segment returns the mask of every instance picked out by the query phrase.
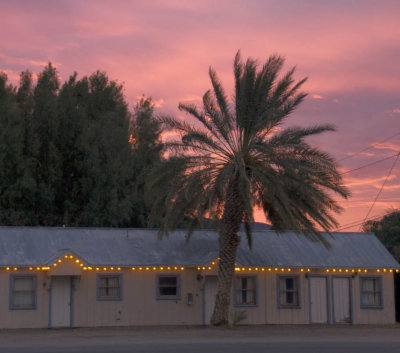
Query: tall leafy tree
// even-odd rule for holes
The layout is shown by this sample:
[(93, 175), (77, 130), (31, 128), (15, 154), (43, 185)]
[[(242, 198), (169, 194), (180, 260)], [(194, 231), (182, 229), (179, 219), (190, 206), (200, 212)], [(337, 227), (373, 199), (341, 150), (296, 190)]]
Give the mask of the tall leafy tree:
[(63, 224), (70, 225), (79, 225), (79, 221), (82, 211), (87, 201), (87, 195), (83, 195), (83, 191), (81, 183), (84, 168), (85, 142), (82, 137), (85, 131), (91, 128), (88, 117), (89, 95), (89, 86), (88, 79), (85, 77), (78, 81), (76, 72), (63, 85), (59, 93), (58, 100), (58, 113), (60, 116), (60, 126), (57, 147), (60, 152), (62, 163), (61, 168), (62, 178), (62, 182), (58, 191), (58, 195), (62, 200), (62, 214)]
[(154, 166), (160, 163), (163, 146), (161, 139), (161, 125), (154, 115), (154, 103), (151, 98), (142, 97), (135, 107), (131, 125), (131, 136), (130, 140), (132, 145), (132, 183), (133, 187), (132, 202), (132, 217), (130, 221), (130, 225), (136, 227), (146, 227), (151, 207), (150, 208), (151, 201), (146, 203), (145, 190), (145, 186), (148, 178)]
[(283, 129), (282, 125), (293, 110), (302, 102), (306, 95), (299, 91), (305, 79), (296, 82), (293, 77), (294, 69), (289, 70), (285, 75), (278, 76), (285, 60), (278, 56), (271, 56), (260, 69), (252, 58), (242, 63), (239, 51), (234, 60), (235, 94), (233, 102), (229, 101), (214, 70), (210, 69), (209, 74), (213, 89), (204, 93), (202, 109), (192, 105), (180, 104), (179, 109), (187, 113), (197, 121), (196, 125), (169, 117), (161, 119), (166, 127), (177, 132), (179, 138), (166, 144), (170, 157), (155, 173), (149, 188), (153, 193), (152, 222), (160, 221), (162, 234), (177, 227), (184, 217), (193, 219), (188, 233), (206, 216), (219, 220), (219, 243), (218, 288), (215, 307), (211, 320), (212, 325), (223, 325), (228, 323), (228, 314), (237, 248), (241, 240), (238, 231), (242, 222), (246, 224), (247, 241), (251, 247), (251, 227), (254, 206), (263, 209), (266, 217), (278, 231), (293, 229), (302, 232), (312, 240), (323, 240), (317, 229), (329, 230), (338, 225), (332, 214), (341, 210), (332, 197), (335, 193), (345, 198), (350, 194), (343, 185), (333, 157), (306, 142), (306, 137), (335, 129), (330, 125), (318, 125), (307, 128), (293, 127)]
[(129, 220), (131, 212), (131, 204), (128, 191), (131, 171), (131, 147), (129, 143), (129, 123), (130, 115), (124, 98), (122, 85), (109, 79), (105, 73), (99, 71), (88, 77), (88, 103), (87, 120), (80, 139), (80, 146), (83, 155), (80, 181), (81, 187), (81, 198), (84, 202), (78, 223), (82, 225), (103, 226), (120, 226)]
[(23, 197), (21, 186), (24, 172), (24, 157), (23, 150), (24, 122), (19, 110), (16, 98), (16, 89), (9, 83), (6, 75), (0, 72), (0, 222), (6, 224), (19, 223), (22, 217), (22, 213), (19, 207), (19, 202)]
[[(90, 76), (78, 80), (76, 72), (60, 87), (57, 70), (49, 63), (38, 76), (37, 84), (33, 85), (32, 74), (28, 71), (21, 73), (19, 88), (14, 87), (8, 83), (6, 75), (0, 75), (0, 224), (11, 225), (41, 225), (54, 226), (64, 224), (71, 226), (131, 226), (135, 211), (132, 207), (136, 180), (132, 175), (134, 150), (129, 142), (130, 130), (130, 115), (123, 93), (123, 86), (109, 79), (105, 73), (99, 71)], [(142, 139), (148, 139), (148, 154), (153, 153), (150, 141), (155, 125), (149, 124), (147, 129), (140, 127), (144, 132), (149, 130), (149, 135)], [(152, 106), (143, 100), (141, 109), (152, 113)]]
[(400, 210), (394, 210), (396, 211), (389, 212), (383, 217), (378, 220), (369, 220), (363, 224), (363, 232), (373, 232), (385, 246), (398, 262), (400, 262)]
[(50, 62), (38, 76), (38, 81), (33, 94), (34, 101), (32, 125), (32, 142), (30, 146), (34, 161), (35, 175), (37, 187), (36, 201), (34, 207), (34, 212), (37, 214), (39, 223), (45, 225), (55, 225), (60, 224), (59, 213), (60, 215), (60, 201), (57, 197), (57, 190), (61, 182), (60, 154), (57, 145), (60, 124), (57, 106), (59, 85), (58, 73)]
[(16, 98), (20, 113), (22, 117), (24, 134), (23, 132), (23, 163), (20, 165), (23, 169), (23, 177), (18, 187), (21, 193), (21, 197), (18, 203), (18, 208), (21, 215), (18, 224), (33, 225), (38, 224), (38, 215), (34, 213), (37, 193), (37, 180), (35, 177), (36, 173), (34, 152), (32, 147), (35, 143), (33, 126), (34, 128), (33, 114), (35, 101), (33, 92), (34, 88), (32, 74), (30, 71), (23, 71), (20, 76), (20, 80)]

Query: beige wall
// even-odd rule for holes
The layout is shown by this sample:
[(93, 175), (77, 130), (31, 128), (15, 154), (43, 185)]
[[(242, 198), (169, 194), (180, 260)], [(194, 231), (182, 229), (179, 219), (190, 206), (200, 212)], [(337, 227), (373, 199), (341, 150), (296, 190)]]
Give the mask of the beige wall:
[[(123, 275), (123, 299), (119, 301), (96, 301), (96, 279), (97, 273), (111, 273), (102, 271), (82, 271), (82, 275), (75, 278), (73, 307), (74, 327), (98, 326), (186, 324), (195, 325), (201, 325), (203, 318), (203, 306), (202, 287), (204, 283), (197, 275), (217, 274), (213, 271), (199, 271), (195, 269), (186, 269), (182, 271), (134, 271), (126, 269), (118, 272)], [(307, 273), (296, 270), (290, 272), (272, 271), (259, 272), (254, 271), (240, 271), (239, 275), (256, 275), (258, 287), (258, 307), (231, 307), (232, 312), (245, 310), (247, 318), (243, 323), (252, 324), (308, 324), (310, 320)], [(18, 269), (17, 274), (37, 274), (37, 310), (9, 310), (9, 277), (11, 271), (0, 270), (0, 328), (35, 327), (47, 327), (49, 318), (49, 293), (50, 271), (33, 271)], [(353, 319), (354, 324), (385, 324), (394, 323), (395, 319), (394, 304), (394, 286), (392, 273), (381, 273), (383, 284), (384, 309), (360, 309), (360, 286), (359, 282), (360, 274), (355, 275), (352, 279)], [(297, 309), (279, 309), (277, 305), (277, 274), (292, 275), (299, 275), (300, 281), (300, 301), (301, 307)], [(156, 275), (167, 273), (179, 274), (181, 279), (181, 300), (156, 300)], [(187, 293), (193, 293), (193, 305), (187, 305)], [(318, 274), (327, 275), (326, 271), (317, 271), (313, 270), (311, 274)], [(332, 313), (332, 296), (330, 296), (329, 308)], [(329, 283), (330, 289), (333, 274), (329, 273)]]
[[(156, 325), (173, 324), (171, 325), (189, 324), (193, 325), (201, 324), (202, 310), (201, 283), (196, 280), (197, 270), (187, 270), (181, 271), (133, 271), (129, 270), (121, 271), (123, 287), (123, 299), (119, 301), (96, 301), (96, 272), (92, 271), (86, 273), (75, 286), (74, 299), (74, 326), (83, 326)], [(156, 300), (156, 274), (179, 274), (181, 282), (181, 300)], [(193, 305), (187, 305), (187, 293), (193, 293)]]
[[(293, 270), (289, 273), (286, 271), (257, 272), (253, 271), (241, 271), (240, 275), (256, 275), (258, 280), (258, 307), (244, 307), (236, 308), (232, 306), (231, 310), (245, 310), (247, 318), (243, 323), (254, 324), (310, 324), (310, 311), (308, 275), (318, 275), (327, 276), (328, 280), (329, 294), (328, 309), (330, 318), (329, 322), (333, 324), (332, 282), (332, 278), (336, 276), (351, 276), (351, 285), (353, 324), (391, 324), (395, 322), (394, 286), (393, 273), (378, 273), (374, 270), (367, 273), (354, 274), (348, 273), (332, 273), (332, 270), (328, 273), (324, 270), (319, 271), (313, 270), (309, 273), (298, 270)], [(300, 308), (278, 308), (277, 299), (277, 275), (298, 275), (300, 280)], [(383, 285), (383, 309), (366, 309), (360, 307), (360, 276), (381, 276)]]
[[(40, 328), (48, 326), (49, 310), (49, 284), (50, 278), (46, 272), (26, 271), (21, 270), (15, 271), (8, 271), (0, 270), (0, 328)], [(30, 310), (9, 310), (9, 298), (10, 276), (13, 274), (37, 274), (37, 308)]]

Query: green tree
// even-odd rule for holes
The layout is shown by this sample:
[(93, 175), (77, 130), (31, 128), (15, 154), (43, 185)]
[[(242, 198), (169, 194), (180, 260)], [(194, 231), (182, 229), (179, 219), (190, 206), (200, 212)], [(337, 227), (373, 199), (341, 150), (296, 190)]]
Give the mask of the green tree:
[(19, 223), (21, 217), (21, 213), (19, 209), (19, 202), (23, 196), (21, 188), (21, 184), (24, 171), (23, 141), (24, 127), (24, 122), (19, 110), (16, 98), (16, 88), (9, 84), (6, 74), (0, 73), (0, 222), (4, 224), (11, 224), (14, 222)]
[(136, 227), (146, 227), (151, 208), (151, 201), (146, 203), (145, 190), (146, 182), (154, 166), (160, 163), (163, 146), (161, 139), (161, 124), (154, 116), (154, 104), (151, 98), (142, 97), (135, 107), (131, 125), (131, 136), (130, 140), (132, 145), (132, 184), (134, 188), (132, 196), (132, 217), (130, 221), (130, 225)]
[(85, 148), (85, 142), (82, 137), (85, 130), (90, 130), (88, 114), (89, 98), (89, 83), (86, 77), (78, 81), (76, 72), (63, 85), (58, 96), (58, 113), (60, 116), (60, 126), (57, 147), (60, 152), (62, 163), (61, 167), (62, 181), (58, 194), (62, 201), (62, 212), (63, 224), (68, 225), (80, 225), (79, 220), (83, 209), (86, 204), (88, 195), (83, 195), (83, 191), (81, 183), (81, 178), (83, 177)]
[[(129, 141), (130, 131), (130, 113), (124, 98), (122, 85), (109, 79), (105, 73), (99, 71), (90, 76), (78, 80), (75, 72), (61, 88), (56, 70), (50, 62), (39, 75), (37, 84), (33, 85), (32, 74), (28, 71), (22, 72), (18, 89), (9, 84), (6, 75), (0, 74), (0, 224), (9, 225), (41, 225), (54, 226), (64, 224), (71, 226), (130, 226), (134, 212), (132, 206), (136, 180), (132, 176), (134, 153)], [(149, 142), (148, 153), (152, 149)], [(155, 128), (150, 124), (147, 129)], [(142, 101), (144, 110), (146, 103)], [(150, 105), (147, 109), (152, 112)]]
[(129, 143), (129, 123), (130, 115), (123, 94), (123, 86), (109, 79), (105, 73), (97, 71), (88, 78), (87, 119), (84, 124), (79, 141), (79, 148), (82, 152), (82, 159), (80, 169), (80, 177), (79, 181), (81, 188), (80, 198), (83, 203), (77, 224), (83, 226), (121, 226), (129, 220), (132, 211), (130, 197), (128, 190), (130, 190), (131, 156), (131, 147)]
[(153, 193), (153, 206), (150, 223), (161, 221), (161, 233), (167, 234), (169, 229), (175, 229), (185, 216), (193, 219), (188, 234), (206, 216), (219, 220), (219, 243), (218, 288), (215, 307), (211, 320), (212, 325), (224, 325), (228, 323), (228, 315), (237, 248), (240, 241), (238, 231), (242, 222), (246, 225), (247, 241), (251, 247), (251, 224), (253, 220), (253, 207), (263, 208), (267, 218), (278, 231), (293, 229), (302, 232), (312, 240), (323, 240), (317, 228), (328, 231), (338, 225), (331, 213), (341, 210), (332, 197), (335, 193), (345, 198), (349, 195), (336, 168), (335, 160), (325, 152), (311, 146), (305, 141), (306, 137), (335, 129), (330, 125), (320, 125), (307, 128), (293, 127), (282, 129), (282, 124), (293, 110), (302, 102), (306, 95), (298, 91), (306, 79), (294, 82), (292, 69), (279, 79), (278, 75), (285, 61), (280, 57), (272, 55), (259, 70), (255, 61), (250, 58), (243, 64), (239, 51), (234, 60), (235, 94), (231, 105), (214, 70), (210, 69), (209, 73), (213, 89), (204, 93), (202, 110), (193, 105), (180, 104), (179, 109), (198, 121), (196, 125), (169, 117), (161, 119), (166, 127), (178, 132), (180, 138), (165, 144), (170, 157), (155, 173), (149, 188)]
[(37, 192), (35, 200), (34, 211), (37, 215), (39, 224), (46, 225), (59, 225), (61, 221), (60, 218), (61, 199), (57, 199), (57, 191), (60, 187), (61, 179), (61, 162), (60, 155), (57, 145), (60, 124), (58, 112), (58, 98), (59, 82), (58, 73), (50, 62), (38, 76), (38, 81), (33, 94), (34, 101), (32, 125), (32, 142), (30, 145), (34, 166), (34, 176), (36, 180), (37, 188)]
[(385, 246), (398, 262), (400, 262), (400, 210), (389, 212), (383, 217), (379, 220), (369, 220), (363, 224), (363, 232), (373, 232)]

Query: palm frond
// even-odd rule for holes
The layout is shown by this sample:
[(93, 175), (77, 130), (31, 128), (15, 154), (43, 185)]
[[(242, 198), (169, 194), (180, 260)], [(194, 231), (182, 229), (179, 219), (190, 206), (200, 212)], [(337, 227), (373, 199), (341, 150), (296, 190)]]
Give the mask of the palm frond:
[[(250, 247), (252, 243), (251, 225), (254, 221), (253, 207), (263, 208), (266, 217), (277, 231), (292, 229), (304, 233), (312, 240), (318, 240), (326, 243), (325, 238), (319, 233), (320, 229), (330, 232), (337, 224), (333, 215), (340, 212), (341, 208), (330, 195), (335, 194), (347, 198), (349, 194), (338, 171), (335, 159), (327, 153), (309, 145), (307, 137), (336, 130), (332, 125), (316, 125), (305, 128), (293, 127), (280, 130), (287, 117), (305, 98), (306, 94), (300, 91), (307, 78), (294, 80), (295, 66), (282, 76), (280, 73), (285, 60), (278, 55), (271, 56), (260, 69), (256, 61), (250, 58), (243, 62), (239, 50), (234, 61), (235, 97), (231, 104), (216, 73), (211, 67), (209, 72), (212, 88), (204, 94), (201, 108), (188, 104), (179, 104), (179, 108), (200, 123), (200, 127), (171, 117), (164, 117), (159, 119), (167, 129), (176, 131), (178, 137), (164, 143), (170, 157), (156, 169), (149, 183), (149, 193), (153, 206), (152, 213), (149, 220), (149, 224), (160, 224), (160, 232), (168, 235), (168, 230), (178, 227), (184, 219), (188, 230), (188, 240), (196, 227), (200, 226), (206, 217), (221, 221), (229, 202), (236, 202), (235, 211), (238, 216), (230, 221), (237, 225), (244, 221), (247, 240)], [(236, 197), (230, 197), (233, 191)]]

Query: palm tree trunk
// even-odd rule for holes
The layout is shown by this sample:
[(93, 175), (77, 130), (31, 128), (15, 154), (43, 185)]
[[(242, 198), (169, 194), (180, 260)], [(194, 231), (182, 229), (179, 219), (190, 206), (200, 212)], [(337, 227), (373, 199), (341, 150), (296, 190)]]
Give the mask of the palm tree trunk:
[(219, 253), (218, 276), (218, 288), (214, 310), (210, 322), (212, 325), (217, 326), (227, 325), (229, 321), (229, 308), (232, 290), (232, 285), (234, 274), (237, 248), (240, 242), (240, 238), (237, 233), (240, 227), (243, 215), (243, 210), (242, 201), (240, 197), (238, 186), (239, 182), (237, 176), (229, 182), (226, 202), (224, 207), (224, 211), (219, 232)]

